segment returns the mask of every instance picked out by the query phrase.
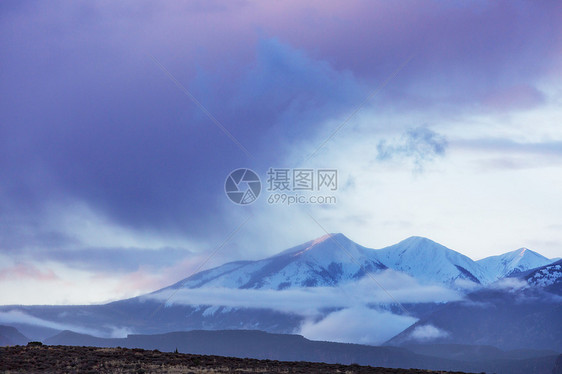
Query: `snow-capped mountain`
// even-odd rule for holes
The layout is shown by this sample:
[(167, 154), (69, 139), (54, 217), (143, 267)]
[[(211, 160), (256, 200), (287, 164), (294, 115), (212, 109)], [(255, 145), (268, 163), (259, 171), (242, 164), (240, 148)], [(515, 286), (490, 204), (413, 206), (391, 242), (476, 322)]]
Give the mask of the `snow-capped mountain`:
[(530, 271), (522, 275), (522, 278), (526, 280), (530, 285), (534, 286), (545, 287), (558, 286), (558, 287), (562, 286), (562, 260), (558, 261)]
[(173, 288), (223, 287), (241, 289), (273, 289), (278, 290), (305, 287), (338, 286), (365, 276), (366, 272), (376, 273), (386, 269), (390, 269), (405, 273), (424, 283), (435, 283), (458, 286), (462, 286), (459, 281), (466, 281), (478, 284), (487, 284), (496, 279), (496, 274), (490, 274), (480, 265), (466, 256), (423, 237), (411, 237), (395, 245), (376, 250), (358, 245), (342, 234), (330, 234), (289, 249), (278, 254), (258, 261), (241, 261), (228, 263), (221, 266), (198, 273), (171, 286)]
[(222, 287), (244, 289), (283, 289), (303, 287), (332, 286), (337, 286), (349, 281), (356, 280), (365, 276), (367, 272), (377, 272), (387, 268), (377, 258), (374, 250), (363, 247), (350, 240), (342, 234), (333, 234), (324, 236), (284, 251), (274, 256), (259, 261), (243, 261), (228, 263), (224, 265), (198, 273), (170, 287), (175, 288)]
[(562, 260), (551, 264), (512, 275), (492, 284), (488, 287), (479, 288), (465, 295), (462, 300), (454, 301), (434, 310), (390, 340), (389, 344), (414, 344), (420, 342), (420, 337), (427, 340), (423, 332), (433, 336), (431, 342), (435, 344), (474, 344), (492, 346), (508, 350), (532, 347), (536, 349), (546, 349), (561, 352), (562, 346)]
[(501, 255), (488, 257), (477, 261), (485, 270), (489, 274), (495, 276), (494, 280), (500, 279), (512, 275), (552, 263), (553, 261), (533, 251), (526, 248), (520, 248), (520, 249), (506, 253)]
[[(157, 333), (198, 329), (255, 329), (278, 333), (296, 333), (312, 316), (321, 323), (326, 318), (342, 318), (335, 313), (348, 313), (361, 319), (364, 312), (375, 327), (384, 325), (386, 317), (401, 321), (397, 328), (408, 319), (432, 315), (435, 319), (423, 321), (450, 332), (455, 342), (478, 342), (472, 333), (489, 310), (483, 307), (478, 295), (493, 295), (483, 301), (494, 301), (499, 307), (494, 319), (478, 333), (484, 335), (496, 325), (504, 327), (509, 320), (502, 316), (511, 311), (523, 318), (525, 310), (521, 309), (517, 300), (502, 304), (495, 295), (503, 295), (509, 300), (518, 295), (487, 285), (501, 276), (496, 268), (487, 268), (465, 256), (426, 238), (412, 237), (392, 246), (377, 250), (360, 246), (341, 234), (332, 234), (316, 239), (261, 260), (232, 262), (193, 275), (173, 285), (149, 294), (101, 305), (69, 306), (0, 306), (0, 317), (25, 321), (18, 325), (27, 336), (32, 337), (67, 325), (85, 331), (94, 331), (101, 336), (111, 335), (118, 331), (133, 331), (137, 333)], [(525, 292), (534, 292), (538, 295), (562, 295), (562, 263), (558, 263), (516, 274), (516, 283), (526, 280), (532, 287), (524, 288)], [(558, 330), (549, 328), (559, 315), (559, 299), (550, 296), (544, 303), (533, 308), (540, 312), (549, 307), (546, 318), (550, 326), (536, 335), (535, 343), (544, 340), (544, 334)], [(463, 283), (482, 283), (475, 293), (465, 295), (458, 303)], [(453, 328), (460, 321), (471, 319), (474, 324), (457, 333)], [(367, 273), (373, 273), (383, 291), (376, 289), (369, 279), (362, 280)], [(472, 294), (475, 302), (469, 309), (463, 302)], [(401, 315), (405, 304), (409, 316)], [(385, 271), (389, 269), (411, 276)], [(397, 300), (404, 304), (401, 309), (396, 304)], [(460, 309), (464, 315), (460, 318), (456, 314)], [(453, 326), (439, 324), (450, 321)], [(531, 335), (522, 334), (523, 339)]]
[(377, 258), (385, 265), (389, 268), (406, 273), (420, 281), (450, 284), (463, 280), (475, 283), (487, 284), (492, 280), (492, 276), (481, 266), (468, 257), (426, 238), (420, 237), (411, 237), (399, 243), (376, 251)]

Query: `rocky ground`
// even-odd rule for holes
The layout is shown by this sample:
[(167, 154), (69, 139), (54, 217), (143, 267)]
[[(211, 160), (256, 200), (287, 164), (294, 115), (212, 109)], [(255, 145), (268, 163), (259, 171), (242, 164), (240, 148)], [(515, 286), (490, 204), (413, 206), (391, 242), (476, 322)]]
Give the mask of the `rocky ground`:
[(407, 370), (379, 368), (355, 365), (340, 365), (304, 362), (287, 362), (267, 360), (244, 359), (215, 356), (209, 356), (173, 353), (136, 349), (35, 345), (31, 344), (26, 346), (0, 347), (0, 372), (5, 373), (157, 373), (189, 373), (193, 374), (206, 373), (343, 373), (399, 374), (404, 373), (446, 373), (441, 372), (411, 369)]

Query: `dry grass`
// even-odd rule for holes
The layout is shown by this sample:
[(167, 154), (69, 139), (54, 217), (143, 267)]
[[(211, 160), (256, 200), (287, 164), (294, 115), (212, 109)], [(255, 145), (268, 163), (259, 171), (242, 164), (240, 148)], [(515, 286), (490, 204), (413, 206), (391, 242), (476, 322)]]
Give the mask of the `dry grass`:
[(173, 353), (136, 349), (56, 346), (17, 346), (15, 347), (0, 347), (0, 372), (9, 374), (24, 373), (128, 373), (213, 374), (276, 373), (287, 374), (291, 373), (348, 374), (363, 373), (367, 374), (446, 373), (412, 369), (411, 370), (376, 368), (367, 366), (330, 364), (303, 362), (287, 362), (267, 360), (244, 359), (216, 356), (208, 356)]

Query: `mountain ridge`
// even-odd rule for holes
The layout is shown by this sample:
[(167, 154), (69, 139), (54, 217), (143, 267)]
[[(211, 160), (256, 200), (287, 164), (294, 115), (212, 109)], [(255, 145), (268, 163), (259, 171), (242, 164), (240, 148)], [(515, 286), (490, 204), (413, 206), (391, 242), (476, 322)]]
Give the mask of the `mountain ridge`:
[(507, 270), (491, 263), (496, 259), (501, 260), (513, 255), (518, 250), (476, 261), (463, 254), (425, 237), (411, 236), (393, 245), (378, 249), (367, 248), (356, 243), (341, 233), (331, 233), (290, 248), (268, 257), (252, 261), (234, 261), (197, 273), (165, 288), (185, 288), (218, 287), (245, 289), (275, 289), (279, 290), (302, 287), (337, 286), (349, 281), (365, 276), (367, 272), (377, 273), (389, 269), (407, 274), (422, 282), (443, 284), (456, 287), (471, 287), (470, 284), (487, 285), (512, 273), (529, 270), (534, 263), (540, 266), (549, 263), (547, 258), (533, 251), (526, 250), (526, 257), (533, 256), (539, 259), (534, 261), (512, 261)]
[(416, 367), (428, 370), (459, 370), (473, 372), (491, 371), (501, 374), (541, 373), (532, 369), (549, 370), (554, 366), (557, 354), (549, 351), (539, 352), (525, 351), (526, 357), (518, 360), (510, 357), (510, 353), (496, 349), (497, 358), (493, 359), (474, 352), (489, 347), (456, 346), (449, 349), (465, 354), (458, 360), (444, 355), (438, 356), (421, 354), (406, 347), (376, 346), (310, 340), (300, 335), (290, 334), (273, 334), (261, 331), (247, 330), (223, 330), (211, 331), (196, 330), (187, 332), (172, 332), (164, 334), (148, 335), (132, 334), (120, 339), (102, 339), (66, 331), (45, 340), (45, 344), (60, 345), (142, 348), (169, 351), (177, 350), (182, 353), (218, 355), (232, 357), (246, 357), (285, 361), (308, 361), (332, 363), (356, 364), (397, 368), (407, 368)]
[[(358, 320), (373, 321), (369, 335), (381, 327), (386, 328), (386, 321), (393, 321), (384, 340), (378, 335), (370, 341), (383, 341), (398, 333), (417, 319), (426, 318), (456, 300), (464, 299), (471, 290), (493, 290), (503, 284), (496, 285), (489, 274), (483, 273), (481, 265), (462, 254), (426, 238), (413, 236), (391, 246), (380, 249), (373, 249), (361, 246), (342, 234), (328, 234), (257, 261), (236, 261), (199, 272), (172, 285), (141, 296), (100, 305), (68, 306), (0, 306), (0, 323), (7, 323), (10, 318), (20, 321), (17, 327), (32, 339), (44, 333), (45, 329), (62, 330), (67, 326), (82, 332), (94, 331), (95, 336), (119, 336), (123, 331), (150, 334), (184, 330), (258, 329), (274, 333), (292, 333), (301, 331), (308, 325), (309, 336), (326, 324), (344, 320)], [(354, 342), (366, 340), (352, 340), (367, 333), (364, 325), (357, 325), (357, 334), (341, 341)], [(558, 274), (557, 268), (539, 276), (541, 280)], [(518, 278), (511, 282), (518, 286), (527, 281)], [(558, 282), (550, 288), (558, 289)], [(535, 288), (540, 288), (542, 283), (538, 282)], [(426, 333), (436, 333), (430, 329)]]
[(480, 266), (475, 261), (464, 255), (427, 238), (418, 236), (412, 236), (396, 244), (380, 249), (376, 250), (377, 255), (384, 264), (391, 269), (407, 273), (417, 279), (428, 282), (454, 283), (458, 280), (465, 280), (479, 284), (484, 284), (489, 283), (490, 278)]
[(448, 303), (430, 313), (391, 339), (386, 344), (403, 346), (419, 340), (423, 332), (432, 334), (432, 344), (463, 344), (467, 342), (482, 345), (489, 345), (508, 350), (529, 348), (554, 350), (562, 353), (562, 302), (562, 261), (536, 268), (495, 282), (488, 287), (468, 293), (463, 300)]
[(525, 271), (552, 263), (554, 261), (547, 258), (536, 252), (524, 247), (498, 255), (491, 256), (475, 261), (478, 263), (490, 272), (496, 275), (496, 280), (515, 274), (521, 273)]
[(246, 289), (275, 289), (279, 290), (298, 287), (336, 286), (351, 280), (358, 279), (366, 275), (366, 272), (377, 272), (387, 268), (376, 257), (372, 250), (355, 243), (339, 232), (338, 234), (329, 234), (283, 251), (275, 255), (254, 261), (240, 261), (230, 262), (217, 267), (200, 272), (182, 280), (170, 287), (179, 288), (220, 287)]

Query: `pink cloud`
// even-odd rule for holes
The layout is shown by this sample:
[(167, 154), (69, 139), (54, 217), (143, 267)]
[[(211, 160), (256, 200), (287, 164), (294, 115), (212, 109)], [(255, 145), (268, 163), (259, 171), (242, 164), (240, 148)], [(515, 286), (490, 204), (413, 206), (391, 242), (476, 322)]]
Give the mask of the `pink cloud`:
[(483, 100), (483, 104), (488, 107), (495, 109), (528, 109), (544, 102), (544, 95), (535, 88), (528, 85), (516, 85), (514, 86), (506, 87), (489, 93)]
[(383, 1), (355, 1), (348, 3), (329, 1), (303, 3), (298, 1), (276, 2), (246, 2), (222, 11), (205, 11), (195, 14), (180, 7), (175, 10), (182, 16), (173, 18), (165, 30), (157, 30), (151, 37), (161, 42), (155, 46), (165, 58), (175, 56), (167, 61), (171, 64), (181, 56), (198, 64), (211, 72), (224, 68), (224, 61), (232, 61), (230, 78), (242, 73), (238, 68), (254, 63), (257, 41), (264, 38), (275, 38), (297, 49), (306, 51), (312, 58), (328, 62), (337, 71), (348, 71), (374, 85), (378, 84), (410, 57), (414, 56), (412, 63), (397, 76), (392, 85), (402, 99), (408, 94), (423, 98), (439, 95), (437, 101), (448, 100), (464, 102), (480, 102), (496, 106), (533, 105), (540, 102), (540, 95), (530, 87), (541, 76), (551, 74), (560, 61), (561, 40), (550, 36), (562, 34), (562, 24), (556, 21), (562, 14), (561, 5), (554, 3), (536, 3), (532, 6), (524, 2), (508, 1), (469, 3), (463, 5), (429, 1), (414, 2), (398, 0), (393, 2)]
[[(156, 271), (148, 266), (141, 266), (138, 270), (126, 274), (119, 279), (118, 286), (114, 289), (114, 293), (127, 295), (136, 294), (141, 294), (154, 291), (168, 286), (192, 275), (199, 270), (200, 265), (205, 261), (206, 255), (201, 255), (190, 258), (187, 258), (180, 262), (171, 266)], [(106, 276), (98, 274), (93, 277), (101, 279)], [(210, 267), (208, 266), (202, 268), (205, 269)]]
[(17, 280), (24, 280), (49, 281), (57, 281), (61, 279), (56, 275), (52, 269), (42, 270), (33, 265), (24, 263), (18, 263), (13, 266), (0, 270), (0, 281)]

